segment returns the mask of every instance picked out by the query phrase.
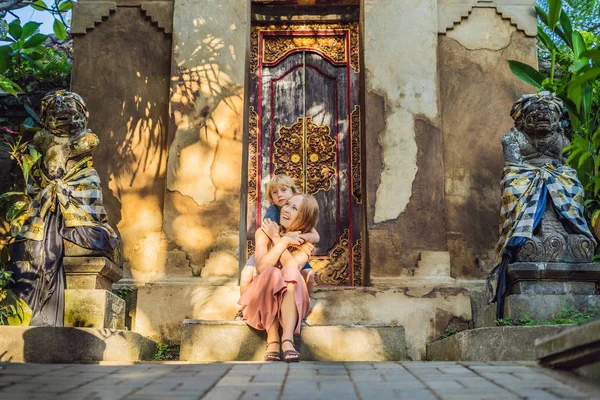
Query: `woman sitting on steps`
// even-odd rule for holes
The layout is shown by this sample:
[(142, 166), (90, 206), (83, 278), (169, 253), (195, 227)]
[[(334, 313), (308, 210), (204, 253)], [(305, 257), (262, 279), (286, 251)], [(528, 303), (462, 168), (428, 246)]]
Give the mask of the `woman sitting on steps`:
[[(311, 195), (299, 194), (294, 196), (282, 207), (280, 220), (282, 233), (278, 224), (266, 219), (255, 235), (255, 266), (258, 274), (250, 283), (238, 302), (242, 306), (243, 320), (255, 329), (267, 331), (267, 346), (265, 354), (265, 361), (280, 361), (280, 351), (283, 350), (284, 362), (299, 362), (299, 354), (294, 347), (293, 335), (300, 333), (302, 319), (307, 315), (310, 301), (306, 284), (299, 270), (307, 263), (314, 249), (313, 245), (302, 240), (298, 234), (308, 232), (316, 226), (318, 217), (318, 203)], [(279, 329), (282, 326), (282, 339), (280, 343)]]

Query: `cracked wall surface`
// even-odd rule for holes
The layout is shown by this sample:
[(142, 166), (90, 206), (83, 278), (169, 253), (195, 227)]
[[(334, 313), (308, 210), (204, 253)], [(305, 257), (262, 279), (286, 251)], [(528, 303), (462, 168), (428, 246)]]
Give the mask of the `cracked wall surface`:
[(536, 92), (534, 88), (518, 80), (508, 68), (507, 60), (512, 59), (536, 66), (535, 38), (527, 36), (496, 12), (495, 8), (474, 8), (468, 18), (443, 35), (439, 35), (439, 51), (442, 122), (444, 141), (445, 192), (448, 232), (448, 248), (451, 254), (452, 277), (461, 278), (483, 278), (494, 265), (494, 249), (497, 242), (500, 204), (500, 181), (504, 164), (500, 137), (514, 125), (509, 113), (512, 104), (524, 93)]
[(371, 277), (405, 275), (415, 268), (421, 250), (445, 250), (445, 219), (444, 215), (441, 131), (438, 110), (437, 65), (437, 0), (398, 2), (365, 2), (364, 17), (364, 47), (366, 96), (365, 113), (367, 168), (367, 213)]
[[(246, 1), (210, 1), (175, 0), (173, 27), (173, 67), (171, 105), (171, 124), (173, 135), (168, 154), (166, 192), (163, 229), (169, 243), (184, 252), (195, 276), (237, 276), (237, 241), (230, 239), (239, 235), (243, 112), (245, 57), (249, 27)], [(212, 261), (218, 268), (203, 268)]]
[[(104, 201), (111, 225), (116, 227), (123, 240), (124, 266), (124, 277), (142, 281), (150, 279), (159, 271), (164, 271), (167, 249), (162, 229), (163, 209), (164, 205), (168, 132), (168, 119), (171, 37), (153, 23), (138, 6), (119, 7), (121, 1), (114, 2), (104, 14), (105, 2), (86, 1), (75, 5), (73, 27), (82, 29), (74, 29), (74, 54), (72, 90), (82, 95), (90, 112), (90, 129), (100, 137), (100, 143), (94, 155), (94, 164), (101, 177)], [(90, 17), (93, 30), (84, 29)]]

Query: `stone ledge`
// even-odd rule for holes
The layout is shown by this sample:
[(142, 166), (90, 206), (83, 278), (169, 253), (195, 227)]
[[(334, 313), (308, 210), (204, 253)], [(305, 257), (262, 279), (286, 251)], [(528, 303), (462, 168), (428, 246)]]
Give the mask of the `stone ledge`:
[[(544, 337), (535, 340), (535, 353), (541, 364), (548, 367), (559, 368), (575, 369), (596, 363), (600, 360), (600, 318), (592, 321), (570, 328), (558, 333)], [(597, 376), (600, 376), (600, 363), (595, 367)]]
[(452, 361), (531, 361), (536, 359), (534, 348), (534, 342), (536, 338), (564, 330), (572, 325), (549, 325), (547, 326), (514, 326), (487, 328), (481, 328), (464, 331), (444, 339), (435, 341), (427, 346), (427, 360)]
[[(407, 359), (404, 331), (403, 326), (337, 326), (304, 326), (300, 337), (296, 338), (297, 348), (301, 354), (301, 360), (308, 361), (395, 361)], [(259, 331), (249, 328), (243, 321), (215, 321), (187, 319), (183, 321), (180, 357), (181, 361), (215, 362), (230, 361), (262, 361), (265, 349), (266, 335), (264, 331)]]
[(64, 264), (67, 288), (70, 289), (98, 289), (111, 290), (112, 283), (120, 280), (123, 275), (122, 269), (105, 257), (64, 257)]
[(509, 264), (507, 274), (509, 283), (519, 280), (548, 280), (572, 282), (600, 282), (600, 263), (564, 263), (542, 262), (521, 262)]
[(55, 327), (28, 327), (0, 326), (0, 361), (36, 363), (94, 363), (102, 361), (112, 361), (127, 362), (145, 360), (152, 360), (156, 352), (156, 343), (134, 332), (118, 330), (87, 328)]
[[(600, 312), (600, 295), (511, 295), (506, 297), (504, 307), (504, 316), (514, 319), (528, 318), (541, 321), (549, 321), (554, 319), (557, 315), (561, 313), (563, 308), (569, 308), (575, 310), (585, 310), (596, 312)], [(484, 324), (491, 327), (495, 326), (496, 314), (496, 302), (486, 306), (484, 310)]]

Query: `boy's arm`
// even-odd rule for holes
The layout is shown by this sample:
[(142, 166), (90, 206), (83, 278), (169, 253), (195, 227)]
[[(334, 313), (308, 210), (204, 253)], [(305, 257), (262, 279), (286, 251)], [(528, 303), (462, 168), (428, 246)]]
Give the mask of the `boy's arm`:
[(312, 228), (310, 232), (301, 234), (299, 236), (306, 242), (314, 244), (318, 243), (320, 241), (320, 237), (316, 229)]

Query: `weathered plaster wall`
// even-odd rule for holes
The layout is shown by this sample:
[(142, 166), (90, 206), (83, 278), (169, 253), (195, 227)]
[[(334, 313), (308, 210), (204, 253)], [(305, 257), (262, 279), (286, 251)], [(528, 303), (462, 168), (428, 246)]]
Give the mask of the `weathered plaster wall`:
[(421, 250), (444, 251), (446, 246), (442, 154), (442, 141), (438, 108), (437, 57), (437, 0), (392, 2), (365, 0), (363, 5), (364, 25), (365, 101), (365, 144), (367, 155), (367, 220), (371, 274), (373, 278), (413, 275)]
[(240, 213), (240, 198), (245, 67), (245, 56), (249, 41), (249, 17), (248, 2), (243, 0), (227, 1), (207, 0), (200, 2), (193, 0), (175, 0), (173, 30), (173, 68), (171, 105), (171, 124), (173, 136), (168, 155), (164, 231), (171, 245), (170, 254), (188, 268), (177, 267), (177, 263), (169, 263), (167, 275), (208, 276), (237, 276), (238, 266), (237, 260)]
[[(94, 155), (94, 162), (102, 181), (104, 201), (111, 225), (116, 226), (123, 240), (125, 261), (125, 277), (132, 277), (137, 280), (146, 280), (165, 268), (166, 257), (164, 241), (161, 233), (165, 187), (171, 42), (168, 25), (158, 24), (151, 11), (144, 11), (145, 4), (138, 1), (99, 2), (83, 0), (75, 4), (72, 29), (75, 55), (73, 70), (72, 90), (82, 95), (88, 106), (90, 114), (90, 128), (100, 137), (100, 144)], [(169, 21), (172, 10), (172, 2), (164, 1), (147, 6)]]
[(535, 91), (532, 87), (523, 83), (513, 76), (507, 65), (507, 60), (514, 59), (536, 66), (535, 37), (528, 36), (508, 19), (504, 19), (495, 8), (473, 8), (468, 17), (439, 37), (439, 57), (442, 123), (444, 150), (445, 190), (448, 231), (448, 247), (451, 254), (452, 277), (461, 278), (484, 277), (493, 266), (495, 245), (498, 238), (498, 218), (500, 206), (500, 182), (503, 165), (500, 137), (513, 126), (513, 122), (509, 115), (510, 107), (522, 94)]

